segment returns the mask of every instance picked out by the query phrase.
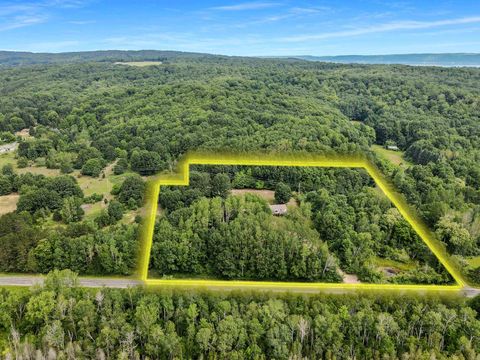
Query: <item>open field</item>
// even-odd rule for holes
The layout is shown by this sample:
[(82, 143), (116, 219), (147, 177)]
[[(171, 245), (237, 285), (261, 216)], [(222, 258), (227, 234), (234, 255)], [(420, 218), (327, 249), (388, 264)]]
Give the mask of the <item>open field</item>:
[(231, 194), (235, 196), (240, 196), (248, 193), (256, 195), (262, 198), (268, 202), (270, 204), (274, 204), (275, 200), (274, 199), (274, 191), (270, 190), (266, 190), (246, 189), (231, 189)]
[(400, 151), (386, 150), (383, 146), (379, 145), (372, 145), (372, 150), (382, 157), (388, 160), (392, 163), (398, 166), (405, 167), (412, 165), (412, 164), (403, 158), (403, 156), (404, 152)]
[(132, 62), (115, 62), (115, 65), (122, 65), (131, 66), (142, 67), (149, 66), (160, 65), (163, 63), (160, 61), (136, 61)]
[[(256, 195), (262, 198), (268, 202), (270, 204), (275, 204), (275, 197), (274, 199), (275, 192), (272, 190), (268, 190), (246, 189), (231, 189), (231, 194), (235, 196), (240, 196), (248, 193)], [(297, 204), (296, 200), (292, 197), (288, 203), (287, 204), (287, 205), (292, 206), (296, 206)]]

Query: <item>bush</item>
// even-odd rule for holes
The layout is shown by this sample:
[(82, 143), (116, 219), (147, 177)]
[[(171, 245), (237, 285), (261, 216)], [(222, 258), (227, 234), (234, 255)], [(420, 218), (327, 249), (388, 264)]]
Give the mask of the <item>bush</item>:
[(124, 158), (120, 158), (116, 164), (113, 169), (114, 174), (117, 175), (123, 174), (128, 168), (128, 163), (126, 159)]
[(275, 188), (275, 199), (276, 203), (281, 204), (287, 203), (290, 199), (292, 195), (291, 188), (286, 184), (282, 182), (278, 182)]
[(77, 198), (72, 196), (65, 199), (62, 207), (60, 213), (62, 219), (66, 224), (79, 221), (81, 220), (84, 214), (84, 210), (81, 207), (82, 199)]
[(110, 218), (111, 223), (114, 223), (122, 219), (123, 215), (124, 208), (122, 204), (116, 200), (112, 200), (109, 204), (107, 210), (107, 212)]
[(84, 198), (84, 203), (88, 204), (92, 204), (102, 200), (104, 195), (95, 193), (89, 196)]
[(119, 192), (117, 197), (120, 202), (129, 206), (129, 208), (133, 208), (142, 205), (144, 196), (145, 188), (145, 184), (143, 180), (140, 176), (136, 175), (131, 175), (126, 178), (120, 187)]
[(133, 171), (137, 172), (142, 175), (150, 175), (154, 174), (158, 172), (164, 168), (164, 164), (161, 159), (159, 154), (155, 152), (144, 150), (134, 151), (131, 157), (131, 167)]
[(0, 175), (0, 195), (7, 195), (11, 193), (12, 191), (12, 184), (10, 180), (7, 176)]
[(7, 164), (3, 166), (2, 169), (1, 173), (6, 176), (12, 176), (14, 175), (14, 171), (13, 166), (12, 164)]
[(94, 177), (98, 177), (104, 166), (104, 161), (98, 158), (94, 158), (96, 159), (90, 159), (86, 161), (81, 170), (81, 174)]
[(43, 188), (36, 189), (31, 189), (24, 194), (21, 195), (17, 205), (17, 212), (26, 211), (33, 214), (42, 209), (53, 210), (59, 209), (63, 203), (62, 199), (57, 192)]
[(28, 159), (24, 157), (20, 157), (17, 161), (17, 164), (18, 168), (26, 168), (29, 164)]
[(228, 175), (222, 173), (218, 173), (213, 177), (212, 182), (212, 189), (211, 187), (212, 196), (219, 196), (225, 198), (227, 197), (230, 191), (231, 187), (230, 179)]

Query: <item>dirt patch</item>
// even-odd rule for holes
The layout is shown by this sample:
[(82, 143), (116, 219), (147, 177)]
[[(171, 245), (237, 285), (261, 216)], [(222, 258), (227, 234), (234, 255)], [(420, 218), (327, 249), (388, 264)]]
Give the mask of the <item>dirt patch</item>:
[(338, 272), (341, 276), (343, 280), (343, 283), (350, 284), (358, 284), (362, 282), (359, 280), (357, 275), (353, 274), (348, 274), (343, 271), (344, 270), (338, 269)]
[(400, 272), (400, 270), (392, 267), (379, 267), (379, 270), (387, 277), (392, 277), (396, 275)]
[(31, 138), (30, 134), (29, 133), (29, 128), (26, 128), (21, 130), (17, 132), (15, 132), (16, 137), (17, 136), (19, 136), (25, 139)]
[(357, 276), (358, 275), (352, 274), (344, 274), (343, 277), (343, 282), (349, 284), (357, 284), (361, 283)]
[(16, 194), (9, 194), (11, 195), (6, 195), (0, 196), (0, 215), (2, 215), (15, 211), (17, 207), (17, 205), (20, 195)]

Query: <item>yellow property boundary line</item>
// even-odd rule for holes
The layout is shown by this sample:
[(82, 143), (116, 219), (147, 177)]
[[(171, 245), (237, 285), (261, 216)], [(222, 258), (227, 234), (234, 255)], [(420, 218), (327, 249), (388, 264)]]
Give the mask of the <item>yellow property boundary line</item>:
[[(393, 186), (373, 163), (364, 156), (354, 155), (345, 156), (339, 155), (320, 156), (310, 155), (236, 154), (210, 154), (194, 152), (187, 155), (179, 162), (178, 171), (175, 175), (160, 175), (149, 182), (147, 188), (146, 202), (147, 214), (141, 230), (141, 246), (138, 271), (139, 277), (147, 286), (190, 288), (198, 287), (209, 288), (248, 289), (263, 289), (310, 292), (317, 290), (404, 290), (457, 292), (467, 286), (464, 277), (452, 261), (441, 243), (436, 240), (433, 234), (422, 220), (409, 206), (402, 195), (397, 192)], [(364, 283), (356, 284), (332, 283), (282, 282), (260, 281), (237, 281), (193, 279), (148, 279), (148, 272), (158, 204), (158, 199), (161, 186), (172, 185), (188, 186), (189, 182), (190, 165), (215, 165), (313, 167), (359, 168), (366, 170), (375, 182), (450, 274), (457, 284), (452, 285), (413, 285), (391, 284), (370, 284)]]

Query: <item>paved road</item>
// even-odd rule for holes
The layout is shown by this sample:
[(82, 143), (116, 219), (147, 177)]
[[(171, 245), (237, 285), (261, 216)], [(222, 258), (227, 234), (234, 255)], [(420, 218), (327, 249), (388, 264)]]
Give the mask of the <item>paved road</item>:
[[(83, 287), (96, 288), (104, 287), (113, 288), (125, 288), (143, 285), (143, 282), (138, 280), (132, 279), (106, 278), (93, 278), (79, 277), (79, 285)], [(0, 276), (0, 286), (30, 286), (43, 283), (43, 276), (25, 275), (26, 276), (18, 275), (16, 276)], [(478, 288), (465, 287), (461, 292), (462, 295), (466, 297), (472, 297), (480, 295), (480, 289)], [(308, 291), (296, 289), (292, 289), (293, 292), (314, 293), (322, 292), (339, 293), (345, 293), (349, 291), (339, 289), (337, 290), (333, 289), (329, 290), (324, 289), (320, 290), (310, 290)], [(213, 287), (214, 290), (221, 290), (239, 289), (237, 288), (222, 287), (222, 288)], [(285, 292), (284, 288), (281, 289), (269, 288), (269, 291), (280, 291)]]
[[(98, 287), (121, 288), (125, 288), (144, 284), (141, 281), (132, 279), (103, 278), (79, 278), (80, 286), (87, 287)], [(30, 276), (0, 276), (0, 286), (30, 286), (43, 283), (43, 277), (39, 276)]]

